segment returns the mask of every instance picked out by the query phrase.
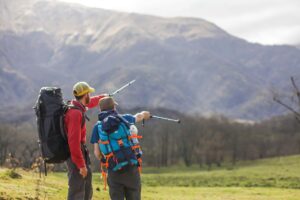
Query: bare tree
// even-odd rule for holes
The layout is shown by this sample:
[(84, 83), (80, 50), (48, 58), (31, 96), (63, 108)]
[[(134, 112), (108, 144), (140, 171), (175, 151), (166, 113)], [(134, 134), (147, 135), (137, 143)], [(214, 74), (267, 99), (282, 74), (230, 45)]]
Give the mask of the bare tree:
[(3, 165), (7, 157), (9, 152), (10, 152), (9, 149), (12, 143), (12, 137), (10, 135), (15, 133), (12, 133), (12, 129), (9, 126), (1, 124), (0, 127), (0, 165)]
[(295, 108), (291, 105), (290, 105), (282, 100), (276, 95), (273, 96), (273, 100), (286, 108), (291, 111), (295, 115), (296, 119), (300, 122), (300, 91), (295, 81), (294, 77), (291, 77), (291, 82), (294, 90), (292, 98), (291, 99), (293, 104), (295, 102), (294, 97), (295, 95), (297, 100), (297, 102), (296, 103), (298, 107), (299, 108)]

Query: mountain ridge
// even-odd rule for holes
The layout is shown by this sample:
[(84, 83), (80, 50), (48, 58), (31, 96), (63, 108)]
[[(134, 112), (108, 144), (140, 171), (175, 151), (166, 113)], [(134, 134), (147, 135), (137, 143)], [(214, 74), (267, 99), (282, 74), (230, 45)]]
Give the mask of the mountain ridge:
[[(125, 101), (124, 107), (131, 108), (140, 106), (163, 107), (189, 113), (200, 113), (204, 115), (221, 114), (231, 117), (255, 120), (265, 118), (284, 113), (283, 109), (272, 104), (271, 88), (283, 89), (287, 88), (289, 76), (293, 75), (297, 77), (300, 73), (300, 49), (286, 45), (266, 46), (255, 43), (249, 43), (242, 39), (234, 37), (212, 23), (205, 20), (193, 18), (166, 18), (137, 14), (117, 12), (52, 1), (30, 1), (32, 5), (27, 4), (14, 7), (9, 5), (8, 0), (2, 0), (2, 4), (6, 2), (9, 9), (4, 12), (8, 22), (0, 28), (0, 64), (1, 68), (15, 72), (15, 77), (5, 81), (8, 90), (3, 90), (4, 94), (0, 100), (12, 99), (5, 107), (15, 107), (20, 98), (27, 102), (34, 103), (40, 87), (48, 85), (59, 86), (65, 91), (66, 98), (72, 98), (71, 90), (74, 83), (81, 80), (85, 80), (97, 88), (97, 92), (110, 92), (133, 79), (138, 79), (137, 84), (117, 97)], [(19, 89), (15, 92), (13, 86), (16, 81), (26, 88), (26, 93)], [(6, 74), (0, 73), (1, 80), (5, 80)], [(26, 104), (20, 104), (21, 108)], [(19, 18), (14, 17), (19, 14)], [(26, 7), (25, 11), (21, 9)]]

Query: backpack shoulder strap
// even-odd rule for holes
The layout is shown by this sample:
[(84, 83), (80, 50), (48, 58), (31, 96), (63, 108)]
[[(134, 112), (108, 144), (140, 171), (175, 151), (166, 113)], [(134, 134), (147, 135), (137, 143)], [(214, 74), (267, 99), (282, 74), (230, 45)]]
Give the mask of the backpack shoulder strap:
[(97, 121), (97, 129), (99, 137), (100, 139), (100, 135), (102, 131), (102, 125), (100, 121)]
[(131, 122), (130, 124), (122, 115), (118, 114), (117, 117), (122, 121), (120, 122), (124, 122), (122, 123), (126, 125), (125, 126), (129, 129), (130, 129)]
[(85, 120), (87, 119), (89, 121), (90, 120), (86, 115), (84, 111), (81, 111), (83, 110), (79, 107), (72, 104), (67, 104), (67, 108), (70, 109), (74, 109), (79, 110), (82, 114), (81, 128), (83, 128), (85, 124)]

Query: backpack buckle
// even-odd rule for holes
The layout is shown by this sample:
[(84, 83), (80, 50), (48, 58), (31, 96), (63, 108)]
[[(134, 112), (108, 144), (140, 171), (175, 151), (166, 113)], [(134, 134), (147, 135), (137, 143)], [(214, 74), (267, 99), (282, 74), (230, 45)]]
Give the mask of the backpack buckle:
[(123, 143), (122, 139), (119, 139), (118, 142), (119, 146), (123, 146), (124, 143)]

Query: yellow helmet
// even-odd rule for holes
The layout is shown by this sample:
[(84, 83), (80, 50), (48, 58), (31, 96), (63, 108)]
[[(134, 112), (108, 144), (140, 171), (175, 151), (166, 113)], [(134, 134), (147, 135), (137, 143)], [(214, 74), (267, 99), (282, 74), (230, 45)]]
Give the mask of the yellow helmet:
[(73, 92), (74, 96), (81, 96), (85, 94), (95, 92), (95, 89), (89, 86), (89, 84), (85, 82), (77, 82), (73, 87)]

